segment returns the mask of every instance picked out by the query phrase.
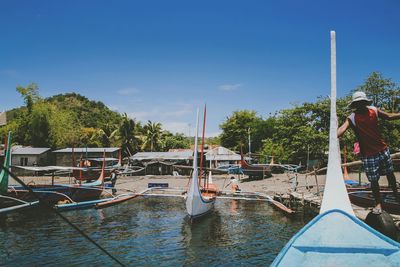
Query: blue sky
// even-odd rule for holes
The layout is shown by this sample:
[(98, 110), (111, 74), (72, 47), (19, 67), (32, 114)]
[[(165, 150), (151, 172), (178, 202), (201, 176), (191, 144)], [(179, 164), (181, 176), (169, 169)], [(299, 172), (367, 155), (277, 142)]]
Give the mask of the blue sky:
[(201, 108), (207, 102), (208, 112), (207, 136), (213, 136), (219, 132), (219, 124), (235, 110), (248, 109), (254, 110), (264, 117), (281, 109), (290, 108), (292, 104), (316, 100), (318, 96), (329, 94), (330, 81), (330, 49), (329, 30), (337, 30), (338, 95), (343, 96), (362, 83), (371, 71), (379, 71), (396, 82), (400, 82), (400, 29), (398, 19), (400, 2), (395, 0), (373, 1), (369, 0), (345, 1), (216, 1), (150, 1), (0, 1), (0, 111), (23, 105), (22, 99), (15, 90), (16, 85), (26, 85), (31, 82), (38, 82), (41, 96), (47, 96), (74, 91), (93, 99), (102, 101), (112, 109), (142, 121), (160, 121), (167, 130), (189, 134), (189, 125), (194, 126), (196, 106)]

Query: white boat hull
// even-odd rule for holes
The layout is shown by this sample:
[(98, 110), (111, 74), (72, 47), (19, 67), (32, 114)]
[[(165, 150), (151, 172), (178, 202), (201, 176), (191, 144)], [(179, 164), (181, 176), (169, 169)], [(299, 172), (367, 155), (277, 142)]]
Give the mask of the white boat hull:
[[(198, 187), (199, 186), (191, 185), (191, 190), (189, 190), (186, 200), (186, 209), (189, 216), (193, 218), (201, 216), (211, 211), (214, 207), (215, 202), (215, 198), (211, 198), (205, 197), (202, 196)], [(192, 179), (192, 183), (196, 183), (195, 179)]]

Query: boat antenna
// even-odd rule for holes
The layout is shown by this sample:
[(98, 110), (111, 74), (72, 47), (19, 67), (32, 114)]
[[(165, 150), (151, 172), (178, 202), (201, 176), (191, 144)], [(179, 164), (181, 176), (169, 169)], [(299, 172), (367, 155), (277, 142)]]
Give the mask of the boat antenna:
[(24, 182), (13, 173), (3, 166), (0, 165), (0, 169), (3, 170), (26, 189), (32, 195), (37, 199), (38, 199), (41, 205), (47, 209), (53, 212), (57, 215), (80, 234), (104, 253), (110, 258), (120, 265), (121, 266), (126, 266), (121, 261), (114, 256), (103, 247), (99, 244), (81, 229), (73, 223), (67, 218), (45, 201), (44, 201), (42, 197), (41, 197), (33, 191), (31, 187), (27, 186)]

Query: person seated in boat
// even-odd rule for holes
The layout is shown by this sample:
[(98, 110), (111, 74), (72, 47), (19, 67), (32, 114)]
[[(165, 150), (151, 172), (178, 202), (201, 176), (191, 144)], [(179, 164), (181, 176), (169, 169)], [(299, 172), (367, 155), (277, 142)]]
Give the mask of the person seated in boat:
[(231, 184), (231, 190), (234, 192), (241, 192), (241, 189), (239, 188), (238, 181), (233, 175), (230, 179), (230, 181), (227, 186), (230, 184)]
[(112, 192), (114, 195), (117, 191), (117, 189), (115, 187), (119, 173), (117, 170), (118, 169), (112, 169), (111, 174), (111, 178)]
[(378, 126), (378, 119), (391, 120), (400, 119), (400, 113), (387, 113), (371, 105), (372, 101), (368, 98), (364, 92), (359, 91), (352, 94), (352, 100), (348, 107), (353, 111), (339, 128), (337, 134), (339, 138), (345, 133), (348, 128), (352, 128), (357, 138), (359, 145), (361, 159), (368, 179), (371, 184), (371, 190), (372, 190), (376, 205), (372, 212), (380, 213), (382, 209), (381, 204), (382, 202), (380, 194), (379, 180), (381, 172), (386, 174), (389, 184), (393, 191), (398, 202), (396, 179), (394, 172), (393, 165), (388, 146), (384, 141), (380, 133)]

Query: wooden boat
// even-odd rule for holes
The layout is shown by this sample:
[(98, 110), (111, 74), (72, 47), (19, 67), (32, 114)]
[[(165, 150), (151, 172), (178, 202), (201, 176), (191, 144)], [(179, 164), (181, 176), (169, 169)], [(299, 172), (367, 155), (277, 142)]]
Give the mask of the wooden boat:
[[(350, 201), (354, 204), (363, 207), (374, 207), (375, 205), (375, 200), (372, 191), (366, 191), (362, 190), (364, 191), (358, 191), (350, 192), (349, 195)], [(393, 191), (381, 191), (380, 194), (381, 194), (382, 202), (382, 208), (386, 211), (393, 214), (400, 214), (400, 204), (396, 199), (394, 195)], [(400, 192), (396, 195), (400, 198)]]
[(214, 206), (216, 198), (214, 193), (210, 191), (204, 190), (200, 190), (200, 185), (201, 179), (199, 179), (199, 171), (197, 166), (198, 144), (198, 137), (199, 115), (199, 111), (197, 111), (196, 130), (194, 152), (193, 167), (193, 171), (189, 187), (186, 198), (186, 209), (188, 214), (191, 219), (200, 217), (200, 216), (204, 215), (212, 210)]
[(270, 165), (271, 164), (250, 164), (245, 160), (242, 151), (241, 154), (241, 161), (240, 166), (244, 174), (247, 175), (251, 178), (258, 178), (262, 179), (266, 177), (267, 178), (272, 176), (272, 169)]
[[(57, 204), (59, 202), (73, 203), (92, 200), (99, 199), (104, 189), (104, 174), (105, 160), (103, 162), (100, 174), (96, 181), (89, 183), (67, 185), (69, 184), (44, 185), (40, 185), (33, 184), (29, 186), (41, 200), (45, 201), (51, 205)], [(22, 205), (29, 206), (28, 203), (37, 201), (38, 199), (33, 195), (23, 186), (14, 186), (8, 185), (8, 179), (9, 181), (8, 173), (2, 170), (0, 184), (2, 185), (1, 194), (0, 208), (8, 208), (17, 205)], [(9, 168), (9, 153), (11, 141), (11, 131), (8, 137), (8, 143), (4, 168)], [(65, 167), (49, 166), (43, 168), (49, 170), (53, 170), (59, 168), (65, 169)], [(42, 167), (31, 167), (37, 169)], [(23, 167), (26, 168), (31, 168), (29, 167)]]
[[(68, 203), (85, 201), (99, 199), (104, 189), (104, 163), (103, 161), (102, 169), (96, 181), (88, 183), (65, 184), (45, 185), (36, 185), (34, 184), (29, 186), (41, 199), (51, 205), (55, 204), (59, 202), (70, 202)], [(37, 200), (27, 189), (21, 186), (9, 186), (7, 196), (19, 199), (25, 201), (32, 201)]]
[(354, 215), (345, 186), (340, 161), (339, 145), (337, 135), (336, 94), (336, 53), (335, 32), (331, 31), (331, 38), (332, 48), (331, 63), (332, 78), (331, 102), (328, 169), (326, 183), (321, 207), (320, 214), (307, 224), (289, 241), (276, 258), (271, 266), (394, 266), (400, 266), (400, 244), (376, 231), (360, 220)]

